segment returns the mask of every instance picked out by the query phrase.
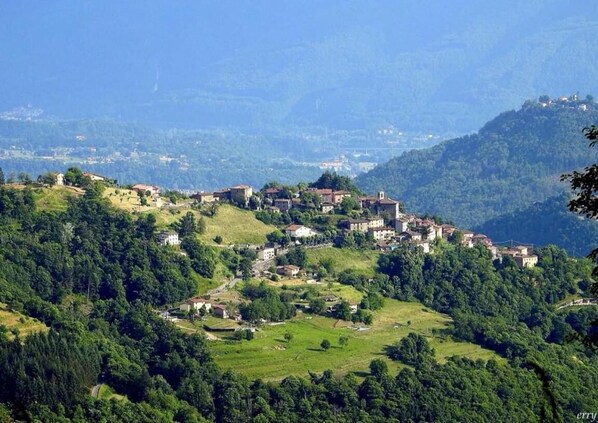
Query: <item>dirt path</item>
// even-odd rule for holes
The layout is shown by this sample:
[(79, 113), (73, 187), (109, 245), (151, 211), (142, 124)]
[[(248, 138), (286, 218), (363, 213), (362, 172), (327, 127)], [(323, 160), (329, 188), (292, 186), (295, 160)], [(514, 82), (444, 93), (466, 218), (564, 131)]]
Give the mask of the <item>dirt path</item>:
[(204, 333), (208, 340), (214, 341), (218, 341), (222, 339), (208, 332), (204, 331), (200, 331), (196, 329), (189, 328), (181, 325), (174, 325), (180, 328), (189, 331), (187, 330), (192, 330), (196, 332), (194, 333)]
[(98, 398), (100, 388), (102, 384), (97, 384), (92, 388), (91, 392), (91, 396), (94, 398)]

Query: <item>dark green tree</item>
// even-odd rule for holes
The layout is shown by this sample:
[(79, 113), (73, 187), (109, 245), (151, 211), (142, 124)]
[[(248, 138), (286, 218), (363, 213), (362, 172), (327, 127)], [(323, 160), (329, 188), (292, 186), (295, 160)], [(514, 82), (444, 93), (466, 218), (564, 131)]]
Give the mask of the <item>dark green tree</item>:
[(387, 374), (388, 374), (388, 366), (384, 360), (380, 359), (376, 359), (372, 361), (371, 360), (369, 367), (371, 375), (375, 378), (378, 379)]
[(64, 181), (66, 185), (76, 186), (80, 186), (82, 184), (83, 172), (77, 167), (72, 167), (68, 168), (64, 176)]
[(310, 301), (309, 305), (311, 312), (315, 314), (319, 314), (323, 312), (326, 308), (326, 306), (325, 301), (321, 298), (315, 298)]
[(347, 336), (343, 335), (339, 337), (339, 345), (343, 348), (347, 346), (349, 341), (349, 339)]
[(37, 181), (38, 182), (49, 186), (53, 186), (57, 183), (57, 179), (56, 175), (50, 172), (46, 173), (38, 176)]
[(174, 226), (178, 233), (181, 238), (191, 235), (195, 234), (198, 230), (198, 226), (193, 213), (190, 211), (185, 214), (185, 216), (178, 221), (180, 222), (175, 223)]
[[(569, 181), (575, 197), (569, 201), (568, 206), (571, 211), (581, 214), (590, 219), (598, 219), (598, 163), (593, 164), (585, 167), (583, 171), (575, 171), (569, 174), (562, 175), (561, 179)], [(595, 147), (598, 142), (598, 127), (595, 125), (583, 129), (584, 135), (589, 142), (589, 147)], [(598, 277), (598, 246), (592, 250), (588, 256), (595, 265), (593, 272), (593, 277)], [(583, 338), (586, 343), (598, 344), (598, 331), (594, 330), (592, 334)], [(598, 295), (598, 282), (594, 282), (589, 289), (594, 296)], [(598, 327), (598, 319), (591, 324), (594, 328)]]
[(391, 359), (401, 361), (406, 364), (416, 366), (423, 364), (434, 357), (435, 353), (434, 349), (429, 344), (427, 340), (424, 336), (411, 332), (394, 345), (388, 348), (388, 354)]

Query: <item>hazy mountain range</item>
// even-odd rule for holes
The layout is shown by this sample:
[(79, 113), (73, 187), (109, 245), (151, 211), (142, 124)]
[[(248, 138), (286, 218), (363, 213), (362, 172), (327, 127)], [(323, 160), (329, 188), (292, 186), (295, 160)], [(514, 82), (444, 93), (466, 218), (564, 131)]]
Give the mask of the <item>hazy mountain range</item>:
[(464, 1), (350, 1), (346, 2), (288, 1), (167, 1), (135, 2), (58, 0), (51, 2), (18, 1), (0, 3), (0, 75), (0, 112), (29, 104), (44, 109), (44, 115), (65, 118), (111, 117), (169, 127), (219, 127), (254, 128), (306, 126), (357, 128), (391, 124), (404, 129), (471, 131), (503, 110), (544, 93), (555, 96), (575, 92), (598, 92), (598, 52), (595, 34), (598, 4), (585, 1), (468, 2)]

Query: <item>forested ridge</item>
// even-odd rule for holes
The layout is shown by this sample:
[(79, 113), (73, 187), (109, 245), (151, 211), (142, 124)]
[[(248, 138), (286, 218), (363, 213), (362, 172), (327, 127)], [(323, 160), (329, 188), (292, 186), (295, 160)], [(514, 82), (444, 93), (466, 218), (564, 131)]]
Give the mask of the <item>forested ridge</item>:
[(567, 209), (568, 195), (562, 194), (534, 204), (525, 209), (502, 215), (489, 220), (480, 225), (473, 228), (474, 232), (486, 234), (495, 241), (505, 241), (512, 240), (529, 243), (536, 245), (543, 245), (554, 244), (566, 249), (569, 254), (579, 257), (586, 256), (598, 243), (598, 222), (573, 213)]
[[(598, 383), (598, 364), (594, 353), (577, 343), (566, 342), (570, 333), (583, 333), (598, 313), (592, 308), (556, 312), (554, 304), (572, 293), (585, 292), (590, 282), (591, 264), (586, 260), (574, 261), (554, 246), (539, 251), (540, 263), (535, 269), (521, 270), (512, 262), (494, 263), (484, 248), (465, 249), (445, 243), (433, 257), (403, 248), (380, 258), (378, 276), (371, 282), (358, 275), (345, 274), (341, 280), (389, 297), (415, 299), (439, 311), (450, 313), (456, 324), (447, 335), (487, 345), (508, 359), (508, 363), (453, 358), (443, 365), (430, 360), (412, 362), (395, 376), (375, 361), (370, 375), (335, 377), (329, 371), (306, 378), (289, 377), (278, 383), (253, 382), (233, 372), (222, 372), (212, 361), (206, 339), (198, 335), (186, 335), (158, 316), (151, 307), (186, 298), (197, 289), (191, 282), (192, 264), (188, 258), (159, 247), (152, 237), (152, 222), (110, 208), (93, 189), (70, 203), (66, 212), (36, 210), (31, 190), (0, 187), (0, 301), (48, 324), (50, 332), (17, 339), (0, 338), (0, 415), (4, 419), (52, 421), (215, 421), (222, 422), (339, 421), (540, 421), (549, 418), (570, 420), (577, 412), (598, 407), (592, 388)], [(89, 394), (92, 384), (107, 383), (128, 400), (94, 400)]]
[(370, 193), (383, 189), (390, 196), (404, 202), (407, 210), (417, 213), (436, 214), (467, 228), (479, 225), (495, 217), (529, 207), (534, 203), (544, 201), (567, 190), (567, 186), (559, 181), (561, 174), (586, 166), (596, 160), (596, 152), (587, 149), (581, 130), (598, 119), (598, 109), (590, 96), (591, 101), (582, 100), (554, 103), (544, 108), (540, 103), (529, 101), (520, 110), (505, 112), (486, 124), (478, 133), (447, 141), (429, 149), (409, 152), (357, 177), (356, 182), (361, 189)]

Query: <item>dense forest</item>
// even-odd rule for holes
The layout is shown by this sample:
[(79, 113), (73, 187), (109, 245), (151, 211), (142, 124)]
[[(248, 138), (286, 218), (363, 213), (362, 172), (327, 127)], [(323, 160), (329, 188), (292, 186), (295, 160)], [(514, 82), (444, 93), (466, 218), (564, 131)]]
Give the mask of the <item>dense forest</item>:
[[(409, 339), (418, 351), (412, 355), (408, 344), (395, 357), (410, 364), (394, 376), (382, 363), (372, 361), (369, 374), (334, 377), (330, 371), (307, 378), (289, 377), (277, 383), (248, 379), (231, 371), (223, 372), (213, 363), (207, 342), (202, 336), (184, 334), (152, 310), (153, 306), (175, 302), (196, 292), (191, 259), (155, 244), (151, 219), (137, 219), (107, 206), (96, 190), (89, 188), (84, 196), (72, 200), (65, 212), (49, 212), (35, 208), (31, 190), (0, 187), (0, 302), (46, 323), (50, 332), (10, 339), (1, 330), (0, 343), (0, 415), (4, 420), (75, 421), (287, 422), (306, 421), (547, 421), (572, 420), (578, 412), (598, 408), (593, 388), (598, 382), (598, 363), (594, 352), (577, 343), (567, 341), (572, 334), (583, 334), (598, 315), (593, 307), (557, 311), (554, 305), (572, 293), (584, 293), (590, 282), (591, 262), (570, 259), (564, 251), (553, 246), (537, 251), (540, 258), (537, 268), (521, 270), (509, 260), (494, 264), (486, 249), (440, 244), (434, 257), (404, 248), (380, 257), (378, 274), (372, 281), (360, 275), (345, 274), (339, 279), (369, 292), (367, 299), (377, 298), (372, 293), (402, 299), (415, 299), (454, 318), (454, 327), (444, 335), (484, 344), (504, 357), (505, 362), (452, 358), (443, 364), (436, 362), (422, 339)], [(95, 399), (89, 395), (91, 385), (103, 381), (128, 398), (124, 401)], [(271, 302), (269, 293), (254, 289), (245, 294)]]
[(596, 160), (596, 151), (588, 149), (581, 130), (598, 120), (598, 109), (589, 95), (587, 99), (572, 101), (554, 101), (544, 108), (540, 102), (528, 101), (520, 110), (505, 112), (486, 124), (478, 133), (444, 142), (429, 149), (409, 152), (397, 157), (365, 174), (358, 176), (356, 182), (361, 189), (369, 193), (383, 189), (392, 197), (404, 202), (407, 210), (417, 213), (426, 213), (439, 215), (464, 227), (480, 226), (487, 220), (523, 209), (568, 190), (567, 184), (559, 183), (560, 175), (588, 165)]

